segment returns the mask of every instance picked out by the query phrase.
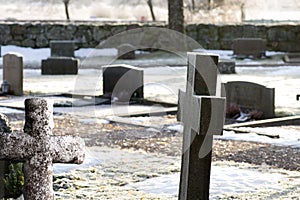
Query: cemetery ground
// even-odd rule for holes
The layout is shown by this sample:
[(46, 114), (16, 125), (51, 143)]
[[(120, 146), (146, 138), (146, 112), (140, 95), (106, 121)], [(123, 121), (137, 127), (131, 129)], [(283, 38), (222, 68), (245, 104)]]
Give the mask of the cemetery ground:
[[(108, 117), (109, 113), (104, 113), (106, 106), (92, 107), (54, 107), (55, 114), (54, 119), (55, 123), (54, 134), (61, 135), (77, 135), (83, 138), (86, 144), (86, 160), (82, 165), (74, 166), (63, 164), (54, 164), (54, 187), (56, 199), (177, 199), (182, 145), (182, 128), (174, 114), (167, 114), (163, 116), (137, 117), (122, 117), (129, 123), (118, 123)], [(248, 134), (236, 134), (232, 132), (224, 131), (224, 136), (215, 137), (213, 147), (213, 161), (211, 187), (211, 199), (299, 199), (300, 193), (300, 134), (300, 126), (282, 126), (263, 128), (247, 128)], [(96, 83), (101, 82), (101, 77), (96, 69), (86, 68), (79, 69), (79, 76), (41, 76), (40, 71), (34, 67), (40, 58), (25, 61), (24, 80), (25, 97), (0, 97), (1, 111), (7, 114), (14, 130), (22, 130), (24, 123), (24, 114), (22, 110), (11, 109), (6, 107), (20, 108), (24, 98), (39, 95), (54, 99), (57, 105), (72, 101), (72, 99), (53, 96), (52, 94), (74, 92), (74, 86), (84, 80), (85, 86), (77, 85), (75, 91), (97, 94), (101, 94), (102, 90)], [(222, 75), (222, 81), (243, 80), (255, 81), (276, 88), (275, 102), (277, 115), (299, 115), (300, 111), (296, 96), (299, 92), (299, 67), (284, 66), (279, 68), (269, 67), (238, 67), (236, 75)], [(186, 72), (176, 61), (174, 67), (156, 67), (150, 66), (144, 67), (146, 79), (145, 96), (157, 100), (166, 100), (174, 104), (178, 88), (184, 88)], [(255, 134), (258, 132), (263, 133), (272, 133), (280, 135), (279, 140)], [(229, 53), (223, 51), (224, 57)], [(13, 50), (23, 51), (17, 48)]]

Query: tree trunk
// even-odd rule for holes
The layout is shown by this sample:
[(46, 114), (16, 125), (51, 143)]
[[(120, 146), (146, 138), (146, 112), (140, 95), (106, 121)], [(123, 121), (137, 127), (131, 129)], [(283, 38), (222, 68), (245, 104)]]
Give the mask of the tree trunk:
[(154, 13), (153, 8), (152, 0), (147, 0), (147, 3), (149, 7), (151, 14), (153, 22), (154, 21), (156, 21), (156, 18)]
[(183, 0), (168, 0), (168, 11), (169, 27), (170, 29), (183, 33), (184, 31), (184, 15), (183, 4)]
[(69, 0), (64, 0), (63, 3), (64, 1), (65, 9), (66, 17), (68, 21), (70, 21), (69, 12), (68, 10)]

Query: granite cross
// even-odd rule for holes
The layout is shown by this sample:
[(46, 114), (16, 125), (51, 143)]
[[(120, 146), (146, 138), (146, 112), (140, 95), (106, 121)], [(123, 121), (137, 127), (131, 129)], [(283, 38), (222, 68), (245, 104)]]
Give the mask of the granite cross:
[(37, 98), (25, 99), (25, 118), (24, 133), (13, 132), (11, 133), (0, 133), (0, 160), (12, 160), (24, 162), (24, 183), (23, 194), (25, 199), (32, 200), (41, 200), (39, 199), (49, 200), (54, 198), (53, 187), (53, 179), (52, 175), (53, 171), (53, 163), (74, 163), (79, 164), (83, 162), (85, 154), (84, 153), (84, 142), (81, 138), (72, 136), (52, 136), (53, 122), (53, 105), (46, 100)]
[(188, 53), (188, 66), (186, 92), (179, 91), (179, 96), (178, 119), (183, 122), (184, 126), (183, 145), (181, 170), (179, 194), (179, 199), (184, 200), (205, 199), (209, 199), (209, 190), (212, 148), (213, 135), (221, 135), (222, 132), (225, 114), (225, 98), (218, 97), (216, 96), (217, 86), (217, 70), (218, 56), (210, 54), (196, 53)]

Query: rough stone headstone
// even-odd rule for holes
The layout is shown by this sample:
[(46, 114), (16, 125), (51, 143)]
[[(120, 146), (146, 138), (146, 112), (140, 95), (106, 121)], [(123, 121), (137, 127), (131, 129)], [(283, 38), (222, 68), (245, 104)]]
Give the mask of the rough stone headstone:
[(144, 74), (142, 69), (128, 65), (110, 65), (103, 67), (103, 90), (104, 96), (121, 101), (128, 101), (133, 98), (144, 98), (143, 90)]
[(219, 62), (218, 65), (218, 69), (221, 74), (233, 74), (237, 73), (235, 71), (235, 67), (236, 65), (234, 61), (224, 60), (223, 60)]
[(118, 51), (118, 59), (135, 59), (135, 52), (136, 48), (133, 45), (125, 43), (126, 44), (119, 45), (117, 49)]
[(263, 56), (265, 56), (266, 46), (266, 41), (260, 38), (237, 38), (233, 40), (233, 49), (234, 55), (236, 55), (238, 57), (249, 57), (260, 58)]
[(227, 107), (233, 104), (237, 105), (241, 110), (245, 112), (250, 111), (258, 111), (262, 112), (262, 118), (271, 118), (275, 117), (275, 88), (268, 88), (262, 85), (250, 82), (236, 81), (233, 82), (229, 82), (225, 83), (225, 88), (227, 103)]
[(23, 56), (17, 53), (9, 53), (3, 56), (3, 82), (4, 80), (8, 81), (8, 82), (10, 86), (10, 93), (14, 95), (21, 96), (23, 95)]
[(75, 49), (75, 45), (73, 41), (61, 40), (53, 40), (55, 41), (50, 41), (51, 57), (75, 57), (74, 52)]
[(74, 163), (79, 164), (83, 162), (84, 156), (84, 142), (81, 138), (72, 136), (52, 136), (52, 130), (54, 125), (53, 120), (53, 105), (44, 99), (35, 98), (25, 100), (25, 118), (24, 133), (20, 133), (14, 132), (10, 133), (2, 132), (0, 134), (0, 160), (15, 160), (24, 162), (24, 183), (23, 194), (25, 199), (30, 200), (37, 200), (41, 199), (50, 200), (54, 199), (52, 174), (53, 170), (53, 163)]
[(51, 53), (51, 57), (45, 60), (42, 60), (42, 75), (74, 75), (78, 74), (79, 59), (74, 58), (74, 53), (75, 45), (73, 41), (70, 41), (58, 40), (56, 41), (51, 41), (50, 43)]
[(215, 96), (217, 92), (217, 70), (218, 56), (198, 53), (188, 53), (188, 71), (186, 88), (186, 92), (179, 91), (178, 119), (184, 123), (184, 128), (182, 158), (179, 194), (179, 200), (200, 199), (209, 199), (209, 191), (212, 147), (213, 135), (221, 135), (222, 133), (225, 114), (225, 98), (217, 97)]

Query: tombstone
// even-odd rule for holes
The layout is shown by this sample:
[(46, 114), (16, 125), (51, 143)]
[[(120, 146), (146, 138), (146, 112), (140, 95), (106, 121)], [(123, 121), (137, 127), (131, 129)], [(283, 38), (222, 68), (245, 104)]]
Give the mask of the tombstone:
[(75, 57), (74, 51), (75, 49), (75, 45), (73, 41), (61, 40), (56, 40), (54, 41), (50, 41), (51, 57)]
[(233, 61), (227, 60), (223, 60), (219, 62), (218, 65), (218, 69), (221, 74), (234, 74), (236, 73), (235, 70), (236, 63)]
[(72, 136), (52, 136), (52, 130), (54, 125), (53, 120), (53, 106), (47, 101), (43, 99), (34, 98), (25, 100), (25, 118), (24, 133), (13, 132), (11, 133), (4, 132), (0, 133), (0, 160), (15, 160), (24, 162), (24, 166), (23, 170), (24, 174), (24, 181), (23, 194), (25, 199), (30, 200), (36, 200), (41, 199), (50, 200), (54, 199), (52, 174), (53, 170), (53, 163), (74, 163), (79, 164), (83, 162), (84, 158), (84, 142), (81, 138)]
[(119, 45), (117, 49), (118, 51), (118, 59), (135, 59), (135, 52), (136, 48), (133, 45), (125, 43), (126, 44)]
[(42, 68), (41, 66), (42, 75), (74, 75), (78, 74), (79, 59), (74, 58), (74, 52), (75, 46), (73, 41), (69, 41), (59, 40), (57, 41), (51, 41), (50, 43), (51, 53), (51, 57), (47, 58), (46, 60), (42, 60)]
[(5, 80), (9, 83), (10, 87), (10, 89), (9, 93), (14, 95), (21, 96), (23, 95), (23, 56), (17, 53), (9, 53), (3, 56), (3, 81), (5, 81)]
[(188, 53), (188, 62), (187, 79), (186, 92), (179, 91), (178, 119), (183, 122), (184, 126), (183, 144), (183, 148), (180, 179), (179, 198), (181, 200), (194, 199), (209, 199), (209, 189), (211, 164), (212, 146), (213, 135), (221, 135), (222, 133), (225, 115), (225, 98), (217, 97), (215, 96), (217, 92), (217, 68), (218, 56), (210, 54), (196, 53)]
[(46, 60), (42, 60), (42, 74), (45, 75), (74, 75), (78, 74), (78, 70), (79, 60), (74, 58), (72, 58), (62, 57), (58, 58), (51, 57)]
[(121, 64), (119, 65), (109, 65), (103, 67), (103, 92), (104, 96), (109, 98), (119, 100), (117, 101), (127, 102), (134, 98), (137, 99), (141, 99), (144, 97), (143, 90), (143, 84), (144, 74), (142, 69), (128, 65)]
[(271, 118), (275, 117), (275, 88), (268, 88), (264, 86), (255, 83), (239, 81), (235, 81), (233, 82), (228, 82), (224, 84), (225, 86), (226, 95), (227, 103), (227, 108), (231, 104), (237, 105), (243, 112), (256, 111), (262, 112), (262, 118)]
[(233, 53), (238, 57), (249, 57), (260, 58), (264, 56), (265, 56), (266, 48), (266, 41), (260, 38), (238, 38), (233, 40)]

